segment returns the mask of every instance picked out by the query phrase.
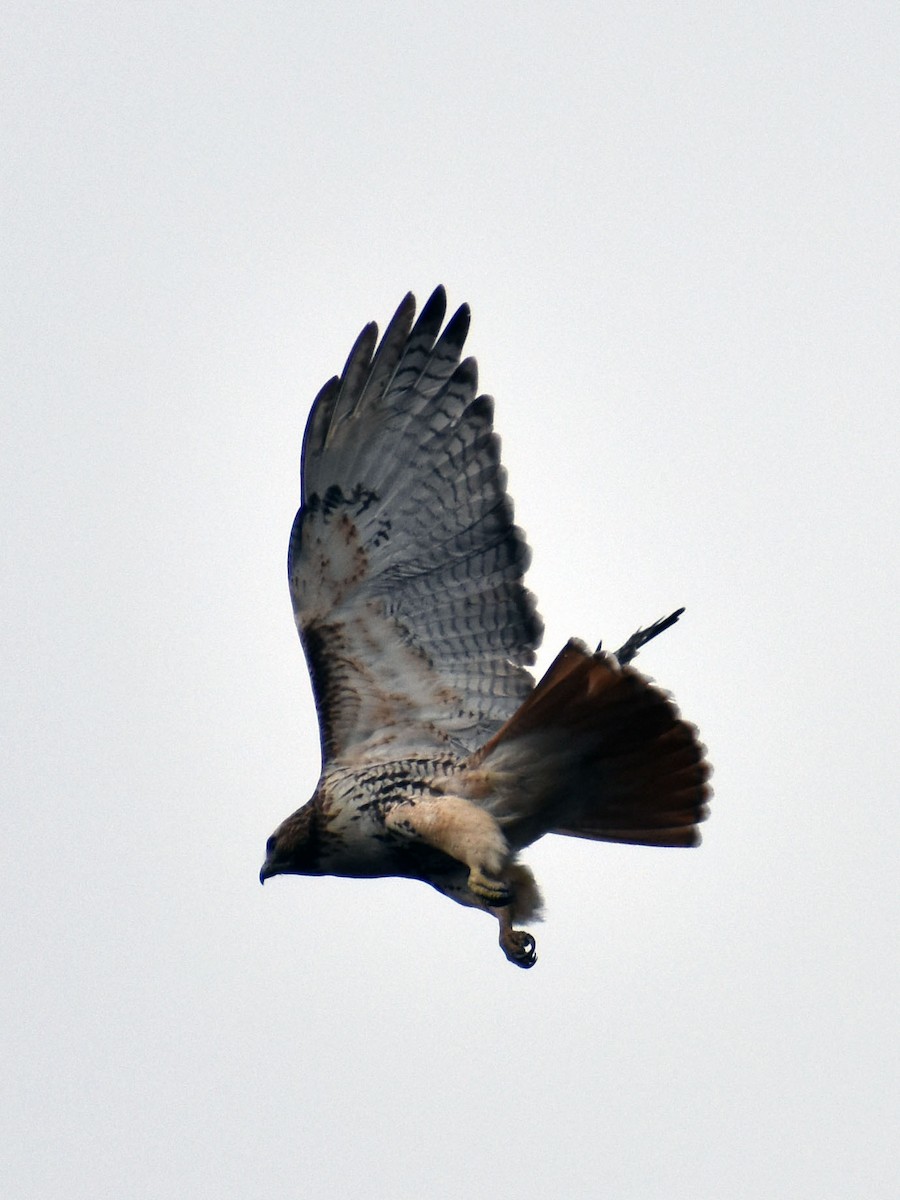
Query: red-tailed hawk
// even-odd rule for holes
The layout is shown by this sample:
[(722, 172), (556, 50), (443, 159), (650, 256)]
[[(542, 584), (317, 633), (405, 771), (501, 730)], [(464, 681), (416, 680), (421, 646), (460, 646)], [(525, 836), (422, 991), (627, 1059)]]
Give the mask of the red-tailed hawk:
[(628, 664), (642, 645), (675, 621), (682, 611), (634, 635), (615, 656), (570, 640), (536, 687), (529, 672), (543, 628), (532, 597), (521, 581), (530, 556), (522, 531), (514, 525), (488, 396), (478, 396), (475, 360), (460, 360), (470, 313), (463, 305), (441, 331), (447, 299), (438, 287), (416, 319), (413, 295), (405, 297), (376, 348), (378, 327), (369, 323), (356, 341), (342, 374), (324, 385), (310, 411), (302, 447), (302, 502), (290, 535), (288, 570), (295, 617), (312, 679), (320, 729), (323, 771), (312, 799), (280, 825), (268, 840), (260, 881), (279, 874), (407, 877), (422, 880), (458, 902), (490, 912), (499, 920), (500, 944), (510, 961), (527, 968), (536, 962), (534, 937), (513, 924), (538, 917), (541, 900), (532, 872), (517, 860), (519, 851), (547, 833), (658, 846), (694, 846), (706, 809), (709, 770), (693, 727), (683, 722), (670, 698)]

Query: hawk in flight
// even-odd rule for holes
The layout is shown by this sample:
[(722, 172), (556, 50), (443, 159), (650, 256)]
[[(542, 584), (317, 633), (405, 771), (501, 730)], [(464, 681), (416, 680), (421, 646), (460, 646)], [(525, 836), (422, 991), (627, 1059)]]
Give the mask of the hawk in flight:
[(633, 635), (615, 655), (571, 639), (536, 685), (529, 671), (543, 630), (533, 598), (522, 583), (530, 552), (514, 518), (492, 422), (493, 400), (477, 393), (476, 363), (461, 357), (469, 323), (469, 308), (463, 305), (443, 328), (446, 293), (438, 287), (415, 320), (415, 297), (405, 297), (380, 340), (374, 322), (362, 329), (343, 370), (318, 392), (308, 419), (302, 445), (302, 502), (291, 531), (287, 569), (295, 617), (311, 675), (320, 729), (322, 771), (313, 797), (270, 835), (260, 879), (282, 874), (421, 879), (459, 903), (481, 909), (499, 920), (499, 942), (509, 961), (526, 968), (536, 961), (534, 937), (516, 925), (540, 916), (541, 894), (518, 852), (547, 833), (656, 846), (694, 846), (707, 807), (709, 768), (694, 728), (682, 720), (670, 697), (629, 664), (641, 646), (676, 621), (682, 610)]

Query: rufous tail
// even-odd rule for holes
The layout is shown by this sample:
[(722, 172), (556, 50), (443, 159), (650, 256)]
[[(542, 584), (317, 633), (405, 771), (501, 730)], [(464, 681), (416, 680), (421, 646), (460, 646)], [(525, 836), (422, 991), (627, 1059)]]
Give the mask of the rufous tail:
[(599, 650), (593, 653), (574, 639), (567, 644), (523, 704), (490, 741), (473, 756), (471, 766), (502, 782), (493, 808), (511, 842), (522, 846), (547, 832), (592, 839), (662, 846), (694, 846), (699, 840), (698, 826), (707, 814), (710, 768), (694, 727), (683, 721), (670, 697), (639, 672)]

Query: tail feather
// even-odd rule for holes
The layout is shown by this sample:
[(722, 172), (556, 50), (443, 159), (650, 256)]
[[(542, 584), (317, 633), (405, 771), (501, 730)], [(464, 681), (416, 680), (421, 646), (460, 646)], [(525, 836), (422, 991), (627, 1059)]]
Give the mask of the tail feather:
[(638, 671), (597, 650), (593, 655), (581, 642), (570, 641), (511, 719), (470, 759), (470, 765), (506, 781), (496, 811), (511, 842), (524, 845), (547, 831), (589, 839), (671, 846), (689, 846), (699, 842), (698, 824), (705, 819), (710, 768), (694, 728), (682, 720), (672, 699)]
[(657, 621), (647, 629), (638, 629), (615, 653), (615, 657), (619, 664), (624, 666), (632, 661), (643, 646), (676, 623), (685, 610), (683, 606), (668, 616)]

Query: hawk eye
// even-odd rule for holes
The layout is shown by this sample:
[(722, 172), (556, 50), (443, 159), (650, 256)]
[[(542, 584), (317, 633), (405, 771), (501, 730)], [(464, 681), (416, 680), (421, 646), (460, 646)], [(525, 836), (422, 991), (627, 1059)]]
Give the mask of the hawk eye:
[(273, 834), (268, 839), (266, 845), (266, 856), (269, 857), (275, 849), (277, 844), (276, 836)]

